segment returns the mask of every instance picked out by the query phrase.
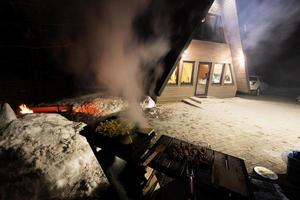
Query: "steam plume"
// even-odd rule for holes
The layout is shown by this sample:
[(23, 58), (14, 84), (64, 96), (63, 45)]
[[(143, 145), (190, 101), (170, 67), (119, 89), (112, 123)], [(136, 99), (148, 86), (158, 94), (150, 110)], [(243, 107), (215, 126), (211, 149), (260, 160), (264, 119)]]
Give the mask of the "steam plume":
[(282, 44), (296, 29), (297, 25), (300, 21), (299, 14), (300, 16), (300, 8), (298, 0), (289, 0), (285, 1), (279, 0), (252, 0), (250, 1), (239, 1), (240, 7), (240, 24), (242, 27), (243, 45), (246, 50), (251, 51), (255, 51), (255, 60), (256, 61), (252, 60), (252, 64), (256, 65), (266, 61), (265, 58), (269, 59), (274, 56), (278, 54)]
[[(165, 55), (170, 47), (164, 34), (157, 34), (161, 25), (161, 19), (158, 14), (152, 21), (151, 27), (154, 36), (149, 39), (140, 39), (134, 27), (134, 23), (137, 16), (147, 8), (148, 1), (132, 0), (125, 1), (121, 0), (109, 1), (102, 1), (98, 7), (91, 8), (87, 14), (86, 20), (87, 24), (87, 31), (84, 36), (84, 40), (80, 41), (80, 45), (70, 51), (70, 56), (71, 66), (76, 67), (74, 70), (79, 75), (88, 75), (90, 79), (95, 78), (95, 84), (104, 86), (109, 95), (114, 95), (123, 97), (128, 101), (130, 108), (128, 113), (131, 119), (139, 123), (144, 124), (145, 122), (140, 111), (139, 102), (142, 98), (144, 94), (144, 81), (146, 73), (154, 67), (158, 68), (161, 57)], [(155, 70), (159, 77), (159, 71)]]

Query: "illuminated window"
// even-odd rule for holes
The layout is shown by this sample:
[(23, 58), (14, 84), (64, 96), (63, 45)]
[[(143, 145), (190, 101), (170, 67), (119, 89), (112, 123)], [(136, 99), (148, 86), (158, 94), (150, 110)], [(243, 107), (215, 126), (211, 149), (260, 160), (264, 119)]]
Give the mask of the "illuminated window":
[(178, 82), (178, 65), (177, 65), (170, 78), (168, 82), (168, 84), (177, 84)]
[(194, 62), (185, 62), (184, 60), (182, 68), (181, 81), (182, 84), (192, 84), (192, 79), (194, 64)]
[(198, 75), (198, 79), (197, 84), (206, 85), (207, 83), (208, 78), (209, 70), (210, 65), (208, 64), (201, 63), (199, 64)]
[(233, 84), (233, 82), (231, 68), (230, 64), (227, 64), (225, 69), (224, 84)]
[(222, 73), (223, 73), (224, 64), (214, 64), (213, 74), (212, 81), (213, 84), (220, 84), (221, 82)]

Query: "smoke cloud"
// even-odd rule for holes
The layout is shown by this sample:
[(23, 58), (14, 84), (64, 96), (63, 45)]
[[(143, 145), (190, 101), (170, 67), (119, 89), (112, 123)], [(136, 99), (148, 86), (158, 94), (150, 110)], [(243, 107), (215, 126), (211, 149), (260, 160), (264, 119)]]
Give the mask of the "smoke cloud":
[(267, 59), (271, 59), (279, 53), (281, 49), (281, 45), (286, 41), (295, 30), (300, 20), (299, 16), (300, 14), (300, 5), (298, 0), (289, 0), (285, 1), (279, 0), (257, 0), (245, 1), (239, 0), (239, 17), (241, 29), (241, 32), (244, 49), (249, 52), (252, 56), (251, 65), (257, 65), (262, 64)]
[[(131, 119), (140, 124), (145, 124), (139, 104), (140, 101), (145, 94), (145, 83), (148, 77), (149, 71), (155, 72), (154, 77), (158, 78), (160, 75), (160, 62), (162, 58), (169, 50), (169, 44), (167, 38), (167, 23), (166, 19), (161, 17), (159, 12), (152, 18), (148, 28), (151, 32), (151, 36), (145, 36), (137, 30), (138, 24), (137, 17), (146, 11), (149, 1), (143, 0), (126, 0), (128, 1), (119, 0), (111, 1), (107, 0), (97, 4), (93, 4), (87, 11), (86, 16), (86, 30), (80, 35), (76, 45), (72, 47), (68, 53), (70, 69), (86, 81), (93, 80), (95, 85), (105, 89), (107, 95), (120, 96), (127, 100), (130, 108), (128, 114)], [(164, 27), (164, 33), (159, 32), (161, 27)]]

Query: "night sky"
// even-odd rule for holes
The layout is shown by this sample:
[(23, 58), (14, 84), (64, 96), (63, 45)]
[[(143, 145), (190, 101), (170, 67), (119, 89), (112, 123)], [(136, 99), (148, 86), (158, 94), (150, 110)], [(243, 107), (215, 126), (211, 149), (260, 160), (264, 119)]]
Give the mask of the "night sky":
[[(123, 1), (95, 0), (6, 0), (0, 2), (0, 64), (1, 68), (0, 81), (0, 92), (5, 95), (0, 96), (0, 102), (8, 99), (21, 102), (13, 102), (17, 104), (22, 103), (35, 103), (56, 100), (85, 93), (103, 90), (102, 85), (95, 83), (99, 79), (99, 75), (106, 76), (101, 78), (113, 77), (106, 84), (112, 85), (113, 81), (124, 79), (122, 86), (131, 79), (136, 80), (136, 73), (133, 77), (121, 76), (111, 77), (121, 71), (116, 69), (113, 73), (97, 73), (99, 66), (97, 62), (104, 60), (107, 62), (103, 68), (115, 68), (127, 64), (125, 59), (122, 64), (115, 61), (123, 59), (122, 52), (131, 52), (136, 48), (140, 48), (133, 60), (140, 62), (139, 67), (144, 67), (142, 72), (137, 75), (144, 74), (143, 81), (140, 85), (146, 91), (145, 93), (151, 95), (148, 91), (159, 91), (157, 85), (162, 85), (161, 81), (154, 81), (156, 72), (151, 71), (149, 65), (156, 66), (161, 63), (164, 70), (159, 70), (162, 77), (166, 76), (175, 63), (188, 40), (194, 27), (200, 22), (213, 0), (191, 0), (184, 2), (180, 0), (153, 0), (148, 3), (146, 9), (142, 9), (143, 13), (139, 10), (135, 12), (131, 27), (133, 40), (127, 40), (126, 31), (127, 26), (123, 27), (126, 16), (122, 19), (114, 19), (135, 8), (128, 8), (121, 4), (131, 5)], [(152, 61), (163, 45), (163, 41), (158, 41), (162, 38), (168, 40), (168, 49), (158, 61)], [(112, 55), (112, 57), (102, 59), (101, 55)], [(155, 51), (151, 50), (155, 44), (160, 44)], [(113, 9), (105, 4), (115, 5)], [(140, 1), (131, 1), (138, 5)], [(124, 12), (117, 11), (125, 7)], [(118, 31), (108, 33), (110, 29)], [(112, 24), (119, 20), (119, 25)], [(130, 72), (134, 67), (124, 71)], [(116, 58), (118, 52), (122, 56)], [(146, 51), (151, 54), (143, 55)], [(169, 30), (167, 35), (164, 30)], [(149, 55), (154, 55), (149, 60)], [(153, 83), (158, 83), (154, 88)], [(121, 36), (116, 39), (115, 35)], [(115, 13), (110, 10), (117, 10)], [(169, 20), (167, 24), (165, 18)], [(103, 36), (107, 36), (104, 41)]]
[[(0, 79), (0, 88), (1, 96), (0, 101), (7, 99), (24, 99), (33, 102), (40, 102), (42, 98), (53, 99), (66, 97), (76, 94), (84, 86), (89, 87), (88, 83), (74, 78), (72, 71), (66, 68), (69, 50), (75, 47), (82, 40), (81, 35), (90, 31), (88, 30), (85, 22), (89, 19), (84, 14), (95, 5), (96, 0), (79, 1), (55, 0), (50, 1), (30, 0), (6, 0), (0, 2), (0, 64), (1, 68)], [(292, 87), (300, 87), (300, 38), (300, 1), (296, 0), (283, 1), (279, 0), (237, 0), (242, 40), (249, 73), (261, 75), (267, 83), (272, 85)], [(82, 73), (82, 77), (90, 77), (91, 73)], [(16, 104), (21, 102), (16, 100)]]
[(277, 0), (253, 0), (249, 1), (241, 0), (237, 0), (238, 5), (239, 19), (243, 46), (246, 56), (249, 74), (254, 74), (261, 75), (267, 83), (271, 85), (300, 88), (300, 38), (300, 1), (294, 0), (283, 1)]

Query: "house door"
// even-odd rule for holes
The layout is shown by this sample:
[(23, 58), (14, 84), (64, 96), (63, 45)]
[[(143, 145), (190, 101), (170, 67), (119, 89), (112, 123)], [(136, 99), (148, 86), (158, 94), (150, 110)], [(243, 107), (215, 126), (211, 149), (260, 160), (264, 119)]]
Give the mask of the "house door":
[(205, 95), (207, 94), (209, 80), (211, 65), (210, 63), (199, 63), (197, 79), (196, 90), (195, 94), (196, 96)]

